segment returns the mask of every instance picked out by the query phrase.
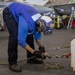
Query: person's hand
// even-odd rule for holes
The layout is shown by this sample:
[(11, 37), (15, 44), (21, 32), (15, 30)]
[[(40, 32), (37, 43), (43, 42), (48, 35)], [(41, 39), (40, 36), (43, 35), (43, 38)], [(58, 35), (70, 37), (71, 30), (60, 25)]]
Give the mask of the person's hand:
[(38, 58), (44, 58), (45, 59), (46, 58), (45, 54), (40, 51), (34, 51), (33, 55)]
[(45, 48), (42, 44), (42, 46), (39, 46), (39, 51), (43, 53), (45, 52)]

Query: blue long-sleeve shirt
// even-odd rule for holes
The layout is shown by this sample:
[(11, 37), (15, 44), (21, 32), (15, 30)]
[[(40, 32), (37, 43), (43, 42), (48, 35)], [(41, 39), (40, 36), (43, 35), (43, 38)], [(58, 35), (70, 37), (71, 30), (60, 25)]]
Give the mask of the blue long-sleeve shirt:
[(35, 40), (40, 40), (41, 38), (41, 33), (35, 30), (33, 32), (29, 33), (28, 30), (28, 24), (26, 20), (21, 16), (20, 15), (19, 20), (18, 33), (18, 41), (21, 46), (24, 47), (27, 45), (26, 40), (27, 35), (29, 35), (34, 34)]
[(36, 32), (35, 26), (36, 28), (36, 24), (35, 24), (37, 20), (41, 15), (32, 7), (25, 4), (22, 4), (20, 3), (15, 2), (9, 5), (9, 7), (10, 11), (14, 17), (15, 19), (18, 24), (18, 42), (22, 47), (26, 47), (27, 43), (26, 41), (27, 35), (29, 35), (34, 34), (35, 40), (37, 40), (41, 39), (41, 33), (37, 31)]

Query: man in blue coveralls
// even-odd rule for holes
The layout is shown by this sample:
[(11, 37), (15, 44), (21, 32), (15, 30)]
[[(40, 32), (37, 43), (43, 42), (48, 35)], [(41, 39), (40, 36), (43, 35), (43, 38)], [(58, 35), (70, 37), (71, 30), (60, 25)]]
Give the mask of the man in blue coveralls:
[[(45, 51), (45, 47), (41, 44), (40, 40), (41, 42), (41, 33), (42, 31), (46, 32), (47, 31), (48, 33), (48, 29), (45, 28), (47, 27), (51, 29), (54, 27), (53, 21), (48, 17), (47, 16), (43, 16), (40, 14), (32, 7), (28, 5), (21, 3), (14, 2), (12, 3), (7, 7), (3, 10), (3, 18), (9, 32), (9, 36), (8, 49), (8, 55), (9, 69), (15, 72), (20, 72), (22, 71), (20, 67), (17, 65), (17, 61), (18, 55), (17, 56), (18, 51), (17, 48), (18, 44), (24, 48), (26, 51), (27, 49), (27, 58), (29, 58), (33, 56), (36, 56), (33, 58), (29, 60), (27, 60), (27, 63), (41, 64), (42, 62), (42, 61), (38, 59), (38, 58), (42, 58), (42, 52), (45, 57), (46, 52)], [(39, 50), (37, 51), (35, 50), (34, 45), (34, 37), (36, 41), (36, 42), (39, 47)], [(36, 57), (37, 57), (36, 59), (35, 57)]]

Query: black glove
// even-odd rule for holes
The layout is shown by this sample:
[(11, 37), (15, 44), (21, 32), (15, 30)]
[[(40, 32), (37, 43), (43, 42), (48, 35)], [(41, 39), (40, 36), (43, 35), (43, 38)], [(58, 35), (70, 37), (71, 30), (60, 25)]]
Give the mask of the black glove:
[(33, 55), (38, 58), (44, 58), (45, 59), (46, 58), (44, 54), (43, 56), (43, 53), (39, 51), (34, 51)]
[(42, 44), (42, 46), (39, 46), (39, 51), (43, 53), (45, 52), (45, 48)]

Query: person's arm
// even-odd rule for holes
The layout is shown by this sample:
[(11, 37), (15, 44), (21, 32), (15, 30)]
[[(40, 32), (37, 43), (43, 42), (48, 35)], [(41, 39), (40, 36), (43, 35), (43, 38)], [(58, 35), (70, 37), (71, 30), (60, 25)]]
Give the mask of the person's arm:
[(23, 47), (23, 48), (31, 53), (38, 58), (42, 58), (42, 53), (40, 51), (36, 51), (31, 48), (26, 42), (26, 40), (28, 33), (28, 27), (27, 23), (23, 17), (21, 16), (20, 15), (19, 20), (18, 33), (18, 41), (19, 45)]
[(28, 45), (26, 45), (25, 49), (29, 51), (29, 52), (33, 54), (34, 52), (34, 50)]
[(42, 43), (41, 38), (41, 32), (35, 30), (34, 34), (35, 40), (38, 46), (41, 46), (42, 45), (41, 41)]
[(28, 26), (26, 20), (21, 16), (20, 15), (19, 20), (18, 33), (18, 41), (19, 45), (26, 49), (27, 50), (32, 53), (34, 53), (34, 50), (26, 43), (26, 39), (28, 34)]
[(45, 52), (45, 48), (43, 44), (42, 43), (41, 36), (41, 32), (39, 32), (35, 31), (34, 36), (35, 36), (35, 40), (37, 44), (39, 47), (40, 48), (38, 48), (40, 52), (44, 53)]
[(42, 46), (43, 44), (42, 45), (42, 40), (36, 40), (36, 42), (38, 46)]

